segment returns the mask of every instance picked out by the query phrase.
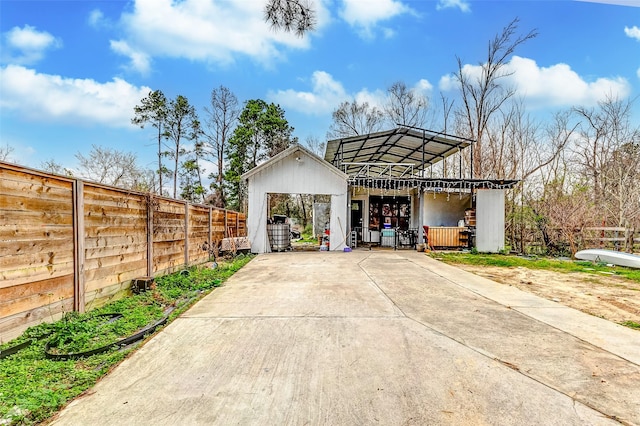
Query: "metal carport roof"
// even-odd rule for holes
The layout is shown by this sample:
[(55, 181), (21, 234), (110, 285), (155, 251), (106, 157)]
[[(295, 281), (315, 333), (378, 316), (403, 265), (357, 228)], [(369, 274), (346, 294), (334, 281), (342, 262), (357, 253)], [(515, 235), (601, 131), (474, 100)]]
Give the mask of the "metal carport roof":
[(382, 163), (407, 164), (413, 164), (416, 171), (423, 170), (428, 166), (436, 163), (451, 155), (456, 153), (472, 144), (472, 140), (423, 129), (401, 126), (390, 130), (332, 140), (328, 141), (324, 159), (349, 175), (356, 174), (363, 164), (378, 164)]

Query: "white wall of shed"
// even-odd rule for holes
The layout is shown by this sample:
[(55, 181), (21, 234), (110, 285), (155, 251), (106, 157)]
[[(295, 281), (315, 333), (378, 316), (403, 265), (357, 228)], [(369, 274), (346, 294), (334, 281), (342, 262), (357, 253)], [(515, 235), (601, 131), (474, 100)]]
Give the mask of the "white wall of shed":
[(505, 190), (495, 189), (478, 189), (476, 195), (476, 247), (479, 252), (485, 252), (494, 253), (499, 252), (504, 249), (505, 245)]
[[(331, 195), (330, 244), (330, 250), (341, 250), (345, 247), (347, 220), (347, 181), (318, 160), (311, 157), (303, 151), (295, 151), (290, 155), (264, 168), (257, 173), (250, 176), (248, 180), (248, 208), (247, 227), (252, 253), (266, 253), (271, 251), (266, 228), (268, 194), (272, 193), (289, 194), (304, 194)], [(341, 236), (340, 224), (345, 234)]]
[(331, 195), (331, 208), (330, 231), (330, 251), (341, 251), (346, 247), (348, 232), (349, 232), (348, 223), (349, 218), (348, 213), (348, 198), (346, 190), (343, 194), (335, 194)]
[(438, 193), (428, 192), (423, 193), (423, 222), (420, 226), (425, 225), (434, 227), (441, 226), (447, 227), (458, 226), (458, 221), (464, 219), (464, 215), (465, 209), (470, 207), (471, 203), (471, 195), (467, 193), (448, 193), (442, 192)]

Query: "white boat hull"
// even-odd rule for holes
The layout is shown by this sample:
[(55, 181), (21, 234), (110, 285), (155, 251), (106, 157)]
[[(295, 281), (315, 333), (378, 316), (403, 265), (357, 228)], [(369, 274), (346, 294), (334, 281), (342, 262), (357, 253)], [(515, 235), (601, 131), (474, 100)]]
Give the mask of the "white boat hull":
[(633, 268), (640, 268), (640, 256), (628, 253), (601, 249), (589, 249), (585, 250), (579, 251), (575, 254), (576, 259), (587, 260), (596, 262), (600, 262)]

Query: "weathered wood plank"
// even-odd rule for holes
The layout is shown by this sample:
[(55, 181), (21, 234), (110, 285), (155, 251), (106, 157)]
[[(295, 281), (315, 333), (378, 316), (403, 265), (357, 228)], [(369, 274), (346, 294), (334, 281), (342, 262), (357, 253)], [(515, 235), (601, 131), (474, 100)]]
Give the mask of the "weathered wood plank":
[(0, 301), (31, 296), (31, 295), (41, 293), (47, 293), (50, 289), (66, 285), (72, 288), (73, 278), (71, 274), (60, 276), (60, 277), (31, 282), (25, 284), (8, 287), (0, 288)]
[(5, 226), (0, 225), (0, 241), (10, 242), (19, 241), (28, 241), (37, 239), (50, 241), (61, 240), (69, 240), (73, 235), (73, 227), (69, 226), (47, 225), (42, 225), (38, 227), (32, 227), (24, 229), (18, 226), (13, 225)]
[(173, 202), (161, 201), (159, 205), (157, 205), (153, 212), (158, 215), (176, 215), (184, 216), (184, 203), (177, 202)]
[(40, 211), (4, 211), (0, 210), (0, 227), (21, 228), (33, 228), (41, 225), (56, 226), (72, 226), (73, 220), (73, 216), (71, 211), (67, 211), (66, 213), (44, 210)]
[(137, 212), (135, 214), (129, 213), (118, 215), (108, 212), (108, 214), (102, 215), (85, 215), (85, 219), (87, 226), (98, 226), (102, 225), (117, 226), (127, 225), (132, 226), (139, 226), (146, 229), (146, 216)]
[(85, 228), (85, 237), (86, 239), (102, 237), (101, 238), (115, 237), (122, 236), (137, 236), (142, 235), (146, 237), (146, 233), (144, 228), (141, 229), (136, 227), (120, 226), (90, 226)]
[(67, 213), (72, 214), (73, 208), (71, 201), (60, 201), (25, 197), (9, 195), (0, 196), (0, 210), (20, 212), (31, 211), (37, 211), (48, 210), (55, 211), (59, 213)]
[(19, 270), (39, 266), (55, 266), (59, 264), (64, 264), (73, 260), (73, 250), (68, 247), (62, 247), (58, 250), (35, 253), (22, 253), (0, 257), (0, 271), (6, 271)]
[(127, 263), (136, 262), (142, 259), (146, 259), (146, 252), (135, 252), (137, 253), (123, 254), (122, 253), (118, 254), (109, 256), (103, 256), (99, 258), (87, 259), (85, 261), (85, 271), (87, 272), (91, 270), (110, 266), (115, 265), (122, 265)]
[[(49, 285), (40, 292), (34, 292), (33, 289), (24, 289), (24, 287), (35, 287), (30, 283), (9, 288), (0, 289), (0, 318), (8, 317), (17, 314), (30, 311), (45, 306), (49, 305), (56, 301), (73, 298), (74, 294), (73, 281), (73, 275), (66, 276), (61, 279), (48, 280), (48, 283), (55, 285)], [(14, 293), (20, 292), (23, 294), (18, 297), (4, 297), (3, 293), (9, 292)]]
[(154, 243), (165, 242), (175, 243), (176, 242), (184, 241), (185, 237), (184, 233), (182, 232), (178, 232), (174, 233), (154, 233)]
[(124, 218), (129, 218), (136, 217), (141, 218), (146, 217), (146, 209), (134, 209), (118, 207), (106, 207), (106, 206), (87, 203), (86, 205), (85, 214), (88, 220), (94, 221), (104, 220), (108, 220), (109, 217)]
[(133, 243), (131, 244), (122, 244), (110, 246), (95, 248), (85, 248), (85, 260), (98, 259), (107, 256), (112, 256), (121, 254), (126, 255), (137, 253), (147, 253), (147, 247), (146, 243)]
[(107, 186), (90, 182), (85, 182), (85, 185), (90, 193), (98, 197), (104, 197), (106, 198), (111, 197), (115, 199), (123, 197), (132, 200), (137, 200), (147, 198), (145, 194), (127, 190), (122, 188), (112, 187)]
[(16, 183), (20, 185), (34, 185), (34, 187), (42, 186), (52, 188), (64, 188), (71, 192), (72, 181), (58, 178), (50, 175), (39, 175), (31, 173), (27, 171), (17, 171), (8, 169), (4, 167), (0, 167), (0, 180), (5, 184), (11, 185), (12, 183)]
[(129, 235), (113, 236), (106, 235), (108, 236), (85, 237), (85, 248), (93, 248), (110, 247), (120, 245), (135, 244), (144, 243), (146, 240), (146, 236), (142, 234), (127, 234)]
[[(99, 291), (102, 289), (115, 285), (126, 284), (128, 287), (133, 279), (146, 276), (146, 262), (142, 271), (139, 267), (128, 270), (124, 270), (120, 271), (116, 274), (111, 274), (101, 277), (97, 277), (87, 281), (86, 283), (85, 290), (87, 293)], [(87, 302), (90, 300), (88, 297)]]
[(52, 186), (41, 183), (43, 182), (29, 181), (8, 180), (0, 178), (0, 196), (9, 196), (45, 199), (60, 202), (71, 202), (71, 191), (69, 185), (61, 186)]
[(64, 250), (69, 248), (69, 239), (31, 239), (25, 241), (19, 240), (13, 241), (9, 244), (0, 244), (0, 258), (7, 256), (26, 255), (30, 255), (42, 253), (54, 252), (60, 250)]
[(68, 262), (52, 265), (44, 265), (28, 267), (10, 270), (0, 270), (0, 288), (3, 288), (52, 278), (56, 278), (64, 275), (73, 274), (73, 262), (72, 257)]
[(94, 269), (90, 269), (85, 272), (85, 288), (94, 289), (99, 285), (96, 284), (99, 280), (106, 279), (108, 284), (120, 282), (126, 280), (122, 277), (128, 276), (126, 274), (136, 271), (136, 276), (144, 276), (146, 269), (146, 255), (145, 258), (141, 260), (102, 267)]
[(61, 318), (64, 313), (73, 311), (73, 298), (63, 300), (26, 312), (24, 312), (0, 319), (0, 342), (4, 343), (20, 335), (29, 327), (45, 322), (52, 322)]

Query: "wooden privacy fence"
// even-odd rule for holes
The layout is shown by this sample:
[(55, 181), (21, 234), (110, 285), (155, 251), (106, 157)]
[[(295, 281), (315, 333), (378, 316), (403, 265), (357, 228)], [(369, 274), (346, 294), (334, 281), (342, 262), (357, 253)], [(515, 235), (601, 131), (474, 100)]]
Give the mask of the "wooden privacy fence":
[(203, 249), (228, 237), (246, 236), (246, 216), (241, 213), (102, 185), (44, 173), (0, 162), (0, 343), (19, 335), (26, 328), (44, 321), (58, 319), (65, 311), (82, 311), (101, 304), (130, 287), (132, 279), (148, 276), (156, 276), (208, 261), (209, 253)]

